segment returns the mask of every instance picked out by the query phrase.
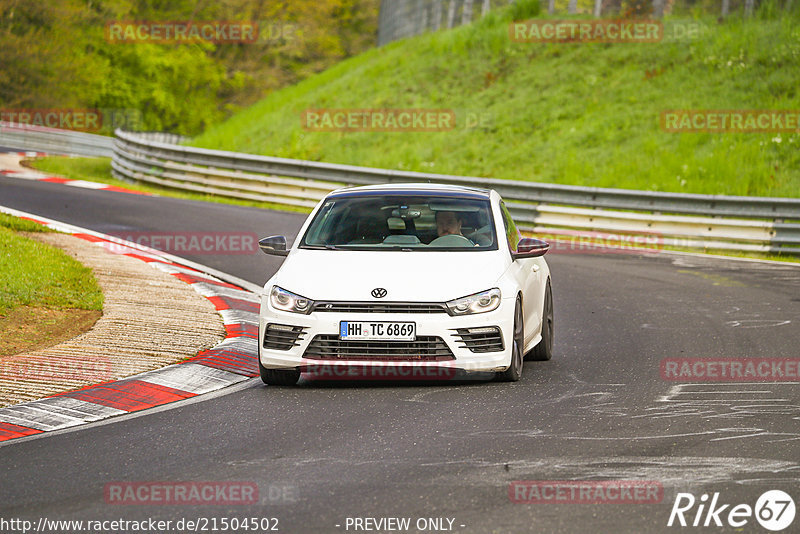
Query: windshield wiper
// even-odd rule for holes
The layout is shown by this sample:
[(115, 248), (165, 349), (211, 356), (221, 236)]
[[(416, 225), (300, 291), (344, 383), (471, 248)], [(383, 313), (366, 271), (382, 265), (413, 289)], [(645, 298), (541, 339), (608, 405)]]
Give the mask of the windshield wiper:
[(300, 248), (310, 249), (321, 250), (341, 250), (340, 248), (334, 245), (328, 244), (324, 245), (304, 245)]

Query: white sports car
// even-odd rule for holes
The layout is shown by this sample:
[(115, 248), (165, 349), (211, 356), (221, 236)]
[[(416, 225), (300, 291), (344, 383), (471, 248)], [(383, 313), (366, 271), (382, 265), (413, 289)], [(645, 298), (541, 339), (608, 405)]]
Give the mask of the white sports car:
[(259, 367), (262, 380), (267, 384), (294, 385), (302, 373), (326, 368), (331, 378), (349, 376), (348, 367), (394, 372), (393, 377), (412, 379), (430, 375), (431, 369), (495, 372), (500, 380), (515, 381), (521, 377), (523, 359), (550, 360), (553, 340), (553, 310), (549, 268), (543, 257), (550, 245), (542, 240), (521, 237), (499, 194), (493, 190), (429, 184), (397, 184), (347, 188), (333, 191), (317, 205), (303, 225), (293, 246), (288, 251), (284, 235), (261, 239), (260, 246), (265, 253), (287, 257), (280, 268), (266, 284), (260, 307), (259, 342)]

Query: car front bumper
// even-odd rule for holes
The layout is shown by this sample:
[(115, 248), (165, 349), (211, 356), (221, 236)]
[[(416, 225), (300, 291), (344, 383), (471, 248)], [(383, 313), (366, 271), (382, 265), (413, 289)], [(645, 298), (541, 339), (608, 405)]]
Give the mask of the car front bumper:
[[(364, 376), (381, 376), (381, 368), (386, 376), (392, 376), (392, 371), (399, 377), (433, 377), (433, 369), (474, 372), (501, 371), (510, 366), (515, 298), (502, 299), (499, 307), (491, 312), (461, 316), (452, 316), (447, 313), (367, 313), (314, 311), (307, 315), (276, 310), (270, 305), (268, 296), (262, 298), (259, 325), (259, 358), (262, 366), (267, 369), (300, 369), (305, 372), (315, 373), (332, 377), (354, 376), (345, 369), (370, 369)], [(391, 322), (416, 322), (416, 338), (439, 337), (453, 357), (445, 360), (427, 360), (424, 355), (405, 354), (401, 356), (380, 353), (380, 349), (369, 349), (376, 354), (374, 358), (347, 359), (346, 355), (333, 358), (306, 357), (310, 345), (317, 336), (324, 336), (329, 339), (336, 335), (337, 343), (353, 343), (338, 340), (340, 321)], [(457, 329), (470, 329), (498, 327), (502, 349), (496, 346), (487, 352), (476, 352), (467, 347)], [(264, 347), (267, 325), (280, 325), (302, 329), (302, 334), (285, 350)], [(386, 345), (393, 342), (379, 342)]]

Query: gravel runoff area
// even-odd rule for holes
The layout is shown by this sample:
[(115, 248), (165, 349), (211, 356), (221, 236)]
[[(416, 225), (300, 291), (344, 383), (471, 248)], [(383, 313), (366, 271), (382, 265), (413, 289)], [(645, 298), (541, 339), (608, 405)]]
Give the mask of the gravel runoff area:
[(103, 315), (90, 330), (68, 341), (48, 348), (15, 355), (0, 360), (0, 408), (103, 382), (111, 381), (178, 362), (216, 345), (226, 337), (223, 321), (213, 304), (182, 281), (135, 258), (110, 252), (87, 241), (61, 233), (28, 233), (28, 237), (58, 247), (92, 269), (104, 295)]

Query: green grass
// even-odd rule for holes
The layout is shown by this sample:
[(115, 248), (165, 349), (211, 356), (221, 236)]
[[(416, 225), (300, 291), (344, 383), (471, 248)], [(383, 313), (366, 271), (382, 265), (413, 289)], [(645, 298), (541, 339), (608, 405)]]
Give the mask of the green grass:
[(57, 248), (38, 242), (18, 234), (15, 230), (29, 231), (34, 223), (4, 215), (0, 219), (0, 316), (4, 316), (12, 309), (18, 306), (32, 306), (64, 309), (73, 308), (92, 310), (102, 310), (103, 295), (90, 269)]
[[(666, 133), (658, 125), (661, 111), (673, 109), (800, 109), (800, 17), (796, 13), (779, 18), (760, 16), (746, 21), (735, 15), (720, 25), (713, 16), (698, 19), (706, 29), (701, 38), (688, 42), (625, 44), (536, 44), (511, 42), (508, 36), (509, 13), (499, 9), (475, 24), (395, 42), (351, 58), (294, 86), (282, 89), (193, 140), (191, 145), (275, 156), (427, 172), (616, 188), (713, 194), (800, 197), (800, 138), (799, 134), (731, 133)], [(442, 132), (310, 132), (301, 127), (301, 112), (316, 108), (424, 108), (456, 110), (457, 128)], [(483, 127), (466, 127), (466, 116), (489, 118)]]
[(30, 166), (40, 171), (63, 176), (67, 178), (97, 182), (162, 196), (192, 200), (287, 211), (310, 213), (310, 209), (298, 207), (278, 205), (273, 203), (250, 201), (199, 193), (185, 192), (156, 185), (150, 185), (142, 182), (132, 183), (114, 178), (111, 173), (111, 158), (79, 158), (45, 157), (27, 161)]
[(54, 232), (54, 230), (33, 221), (16, 217), (0, 212), (0, 226), (18, 232)]

